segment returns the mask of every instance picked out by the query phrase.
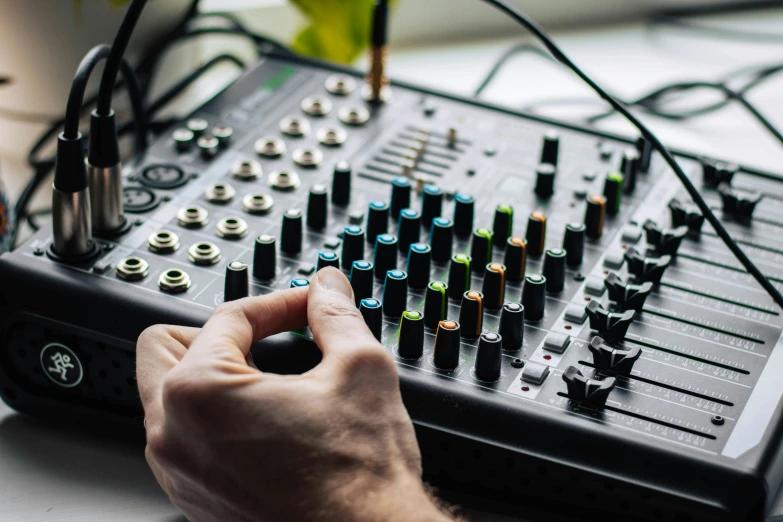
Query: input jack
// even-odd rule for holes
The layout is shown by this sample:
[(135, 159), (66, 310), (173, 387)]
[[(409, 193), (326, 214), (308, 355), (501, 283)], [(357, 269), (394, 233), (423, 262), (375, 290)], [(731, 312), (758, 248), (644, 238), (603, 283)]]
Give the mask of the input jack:
[(169, 269), (162, 273), (159, 279), (158, 284), (162, 291), (173, 294), (185, 292), (191, 285), (191, 280), (188, 274), (182, 270), (178, 269)]
[(360, 126), (366, 123), (370, 118), (369, 111), (363, 107), (344, 107), (339, 110), (338, 115), (340, 121), (347, 125)]
[(301, 106), (302, 110), (307, 114), (313, 116), (326, 116), (332, 111), (332, 104), (329, 99), (315, 96), (317, 97), (308, 97), (303, 100)]
[(120, 261), (116, 269), (118, 278), (127, 281), (138, 281), (143, 279), (149, 274), (149, 264), (144, 260), (138, 257), (129, 257)]
[(149, 236), (148, 241), (148, 247), (150, 251), (159, 254), (167, 254), (172, 253), (179, 249), (180, 245), (180, 241), (178, 235), (168, 230), (161, 230)]
[(351, 94), (356, 88), (356, 80), (349, 76), (341, 74), (336, 74), (327, 78), (325, 85), (326, 90), (333, 94), (340, 96), (345, 96)]
[(236, 191), (231, 185), (221, 183), (208, 186), (205, 192), (205, 197), (210, 203), (223, 204), (230, 202), (235, 197)]
[(320, 128), (317, 132), (317, 139), (322, 145), (334, 147), (341, 145), (345, 142), (347, 135), (346, 131), (338, 127), (333, 128)]
[(207, 210), (197, 206), (191, 206), (178, 210), (177, 217), (178, 223), (185, 228), (200, 228), (206, 225), (209, 219), (209, 214)]
[(280, 191), (292, 191), (299, 187), (300, 183), (300, 178), (295, 172), (289, 171), (275, 171), (270, 174), (268, 180), (268, 184), (273, 188)]
[(231, 174), (234, 178), (245, 181), (249, 181), (254, 180), (262, 176), (262, 167), (260, 163), (254, 160), (241, 160), (234, 163), (231, 170)]
[(243, 207), (248, 213), (255, 214), (266, 214), (271, 210), (274, 204), (273, 198), (267, 194), (251, 193), (243, 197)]
[(263, 137), (256, 141), (254, 146), (255, 150), (258, 155), (271, 158), (278, 157), (284, 154), (286, 149), (285, 142), (279, 138), (273, 137)]
[(321, 162), (323, 158), (323, 153), (317, 149), (295, 149), (292, 154), (292, 160), (299, 165), (305, 167), (317, 167)]
[(310, 130), (310, 124), (308, 120), (304, 119), (288, 117), (281, 120), (280, 125), (280, 129), (284, 134), (295, 137), (300, 137), (309, 134)]
[(221, 259), (221, 253), (219, 248), (212, 243), (206, 241), (193, 244), (188, 250), (188, 258), (191, 263), (200, 266), (207, 266), (216, 264)]
[(219, 221), (216, 226), (218, 236), (225, 239), (240, 239), (246, 236), (249, 228), (246, 221), (237, 217), (226, 217)]

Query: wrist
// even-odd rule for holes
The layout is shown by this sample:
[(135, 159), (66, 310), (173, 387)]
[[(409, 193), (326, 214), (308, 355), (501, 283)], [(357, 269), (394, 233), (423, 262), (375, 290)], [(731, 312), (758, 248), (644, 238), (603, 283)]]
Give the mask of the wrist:
[(393, 479), (374, 480), (364, 477), (357, 480), (340, 494), (342, 500), (339, 515), (336, 519), (353, 522), (452, 522), (456, 520), (444, 510), (433, 496), (428, 493), (420, 477), (410, 474)]

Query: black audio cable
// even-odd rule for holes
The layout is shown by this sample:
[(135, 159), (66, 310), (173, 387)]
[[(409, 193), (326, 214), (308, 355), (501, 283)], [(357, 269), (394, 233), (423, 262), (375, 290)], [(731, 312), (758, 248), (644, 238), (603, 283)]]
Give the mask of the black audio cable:
[[(14, 231), (15, 235), (11, 244), (16, 246), (16, 240), (19, 229), (19, 223), (33, 214), (37, 215), (31, 219), (26, 219), (32, 230), (37, 230), (38, 225), (35, 217), (49, 213), (49, 209), (32, 212), (27, 211), (31, 198), (49, 174), (54, 165), (54, 158), (38, 159), (37, 154), (47, 141), (52, 138), (49, 132), (40, 138), (28, 156), (28, 161), (35, 170), (34, 174), (23, 190), (16, 204), (16, 214), (17, 222)], [(242, 69), (246, 66), (243, 61), (233, 55), (223, 54), (214, 57), (170, 87), (148, 106), (145, 118), (151, 118), (183, 92), (195, 81), (217, 65), (226, 62), (234, 63)], [(156, 134), (170, 128), (176, 119), (161, 121), (152, 121), (149, 125), (151, 131)], [(137, 117), (135, 113), (132, 119), (118, 125), (118, 135), (122, 136), (134, 130)]]
[[(650, 114), (661, 118), (678, 121), (711, 113), (721, 109), (734, 100), (738, 101), (746, 111), (772, 134), (779, 141), (783, 142), (783, 133), (763, 115), (757, 107), (746, 98), (745, 94), (783, 70), (783, 63), (770, 66), (757, 67), (746, 67), (728, 74), (720, 82), (689, 81), (666, 84), (634, 100), (626, 101), (615, 95), (611, 95), (625, 106), (639, 108)], [(699, 108), (683, 111), (665, 110), (662, 105), (668, 97), (678, 93), (683, 93), (698, 89), (707, 89), (719, 91), (724, 95), (722, 100)], [(533, 53), (557, 63), (551, 55), (539, 47), (529, 44), (521, 44), (508, 49), (493, 65), (487, 75), (475, 91), (474, 97), (480, 96), (507, 62), (516, 55), (526, 53)], [(573, 98), (547, 99), (529, 103), (522, 108), (529, 112), (546, 105), (563, 105), (589, 103), (600, 103), (599, 99)], [(743, 74), (751, 74), (755, 76), (748, 83), (736, 90), (730, 88), (726, 82)], [(592, 125), (615, 114), (615, 109), (610, 109), (583, 119), (586, 123)]]
[(62, 133), (58, 136), (53, 187), (53, 230), (54, 242), (52, 248), (54, 253), (64, 259), (80, 259), (90, 254), (94, 248), (91, 225), (87, 169), (85, 165), (82, 135), (79, 131), (79, 120), (87, 83), (96, 65), (109, 56), (111, 48), (106, 45), (100, 45), (90, 50), (80, 63), (74, 78), (66, 107), (66, 115)]
[(551, 56), (551, 55), (536, 45), (532, 44), (523, 43), (514, 46), (505, 51), (493, 64), (487, 74), (479, 85), (474, 91), (473, 96), (479, 98), (487, 88), (493, 81), (496, 76), (511, 59), (520, 54), (532, 53), (555, 63), (557, 63)]
[[(107, 58), (100, 84), (96, 108), (91, 114), (87, 166), (92, 224), (95, 234), (101, 236), (114, 236), (124, 229), (127, 222), (124, 211), (122, 169), (119, 142), (116, 125), (116, 115), (112, 108), (112, 102), (118, 75), (123, 58), (139, 19), (148, 0), (132, 0), (125, 14), (112, 44), (110, 53)], [(143, 141), (142, 145), (146, 148), (146, 133), (138, 132), (137, 136)]]
[(783, 33), (774, 33), (759, 31), (750, 31), (688, 20), (690, 18), (700, 16), (726, 14), (779, 8), (783, 8), (783, 0), (744, 0), (742, 1), (683, 8), (663, 11), (652, 15), (649, 19), (650, 26), (661, 25), (666, 25), (690, 31), (703, 36), (717, 38), (724, 40), (744, 41), (759, 44), (783, 44)]
[[(751, 103), (742, 94), (731, 89), (720, 83), (702, 82), (686, 82), (679, 85), (686, 89), (695, 88), (703, 88), (717, 90), (725, 94), (727, 98), (737, 101), (760, 123), (779, 141), (783, 144), (783, 134)], [(586, 120), (589, 123), (593, 123), (603, 118), (604, 114), (591, 117)], [(642, 102), (635, 105), (644, 106)], [(660, 113), (656, 109), (655, 113)]]
[(96, 110), (97, 114), (101, 116), (108, 116), (112, 111), (112, 100), (120, 65), (136, 26), (146, 4), (148, 0), (133, 0), (128, 9), (122, 21), (111, 48), (111, 52), (107, 59), (101, 80)]
[(624, 116), (661, 155), (677, 176), (690, 196), (717, 234), (743, 266), (764, 289), (778, 306), (783, 310), (783, 296), (771, 282), (767, 279), (733, 239), (671, 154), (657, 137), (637, 118), (619, 102), (610, 95), (572, 61), (537, 24), (522, 13), (501, 0), (481, 0), (495, 7), (532, 33), (549, 51), (556, 59), (565, 65), (584, 81), (589, 87), (614, 108), (618, 112)]

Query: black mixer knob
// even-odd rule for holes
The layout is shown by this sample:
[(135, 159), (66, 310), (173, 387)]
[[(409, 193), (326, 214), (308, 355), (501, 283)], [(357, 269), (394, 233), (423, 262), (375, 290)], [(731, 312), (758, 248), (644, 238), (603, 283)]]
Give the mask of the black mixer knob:
[(621, 313), (615, 313), (607, 311), (598, 301), (593, 300), (586, 306), (585, 311), (589, 319), (590, 328), (598, 332), (600, 336), (610, 342), (618, 342), (623, 340), (635, 316), (635, 310), (627, 310)]
[(471, 257), (474, 262), (473, 270), (478, 273), (482, 273), (485, 265), (491, 262), (492, 254), (492, 246), (493, 236), (491, 231), (485, 228), (481, 228), (474, 231), (471, 246)]
[(638, 283), (649, 282), (653, 283), (654, 285), (659, 283), (666, 269), (671, 262), (671, 256), (667, 255), (659, 257), (646, 257), (634, 248), (628, 248), (623, 256), (628, 264), (628, 270), (634, 277)]
[(178, 128), (172, 133), (172, 137), (174, 141), (176, 150), (179, 152), (184, 153), (189, 151), (195, 139), (195, 133), (187, 128)]
[(454, 228), (453, 223), (448, 219), (440, 217), (436, 217), (432, 222), (430, 233), (430, 242), (432, 250), (432, 259), (437, 263), (445, 263), (450, 260), (452, 253), (452, 248)]
[(599, 368), (623, 374), (629, 374), (631, 371), (635, 362), (640, 358), (642, 352), (640, 345), (633, 345), (629, 348), (615, 348), (607, 345), (601, 337), (595, 336), (591, 341), (588, 347), (593, 356), (593, 363)]
[(500, 377), (501, 372), (502, 350), (502, 340), (501, 336), (495, 333), (483, 333), (480, 337), (477, 352), (475, 368), (476, 378), (482, 381), (491, 382), (497, 381)]
[(364, 252), (365, 234), (361, 227), (354, 225), (345, 226), (343, 233), (342, 252), (342, 268), (347, 271), (351, 269), (353, 262), (364, 258)]
[(710, 159), (702, 159), (701, 162), (703, 177), (703, 185), (713, 188), (716, 188), (723, 183), (731, 184), (734, 176), (739, 169), (738, 165), (726, 163)]
[(639, 156), (639, 171), (645, 173), (649, 171), (652, 158), (653, 148), (652, 143), (642, 136), (640, 136), (636, 142), (636, 149)]
[(249, 296), (249, 283), (248, 268), (247, 264), (239, 262), (231, 262), (226, 268), (224, 294), (224, 301), (227, 302), (243, 298)]
[(411, 288), (418, 289), (425, 288), (428, 284), (430, 280), (431, 262), (431, 249), (429, 245), (419, 243), (415, 243), (410, 246), (407, 262), (408, 283)]
[(624, 178), (622, 174), (618, 172), (611, 172), (607, 174), (604, 185), (604, 195), (606, 202), (606, 211), (611, 215), (616, 215), (620, 210), (622, 199)]
[(584, 254), (584, 241), (586, 228), (585, 225), (578, 223), (570, 223), (566, 225), (563, 242), (563, 248), (566, 252), (566, 265), (574, 267), (581, 265)]
[(462, 299), (462, 295), (470, 288), (471, 267), (472, 261), (471, 257), (463, 254), (457, 254), (451, 257), (450, 268), (448, 274), (448, 286), (449, 296), (453, 299), (458, 300)]
[(503, 350), (512, 351), (516, 351), (522, 347), (523, 339), (523, 331), (525, 312), (524, 307), (518, 303), (506, 303), (501, 312), (500, 321), (498, 330), (502, 338)]
[(407, 253), (411, 244), (419, 242), (421, 217), (420, 213), (413, 209), (404, 209), (400, 212), (398, 224), (398, 232), (399, 240), (398, 247), (400, 252)]
[(298, 254), (302, 249), (302, 212), (298, 209), (289, 209), (284, 213), (283, 218), (281, 232), (281, 251), (290, 254)]
[(647, 219), (643, 226), (646, 233), (646, 239), (648, 244), (654, 247), (656, 253), (660, 255), (675, 255), (683, 239), (688, 233), (688, 227), (682, 226), (672, 229), (661, 229), (654, 221)]
[(543, 265), (543, 274), (546, 279), (546, 290), (551, 293), (557, 293), (562, 292), (565, 283), (566, 263), (566, 251), (562, 249), (548, 249), (545, 254)]
[(383, 201), (373, 201), (369, 203), (367, 218), (367, 242), (374, 246), (377, 237), (381, 234), (386, 234), (388, 231), (388, 227), (390, 208), (388, 204)]
[(254, 247), (253, 264), (253, 277), (262, 280), (268, 280), (275, 278), (277, 253), (276, 250), (276, 238), (269, 235), (262, 235), (256, 238)]
[(480, 337), (483, 325), (484, 297), (482, 293), (470, 290), (463, 294), (459, 316), (461, 328), (461, 336), (465, 339), (475, 339)]
[(411, 184), (409, 179), (404, 177), (398, 177), (391, 181), (392, 188), (391, 193), (391, 201), (390, 207), (392, 219), (398, 220), (399, 215), (402, 210), (410, 207), (411, 201)]
[(500, 204), (495, 210), (493, 225), (493, 239), (495, 246), (502, 248), (504, 247), (508, 238), (512, 236), (513, 228), (513, 209), (510, 205)]
[(526, 234), (527, 254), (536, 257), (540, 256), (544, 253), (546, 236), (546, 218), (542, 212), (538, 211), (533, 211), (529, 217)]
[(670, 211), (672, 227), (687, 226), (690, 235), (695, 236), (699, 235), (705, 219), (702, 213), (692, 204), (683, 203), (678, 199), (674, 198), (669, 202), (668, 207)]
[(541, 163), (536, 170), (536, 181), (534, 190), (536, 195), (541, 199), (550, 199), (554, 192), (554, 186), (556, 171), (555, 165), (547, 163)]
[(326, 226), (327, 218), (327, 191), (326, 186), (318, 184), (311, 187), (308, 198), (307, 215), (307, 227), (318, 230), (322, 229)]
[(213, 136), (206, 134), (204, 134), (197, 139), (197, 146), (200, 152), (201, 157), (206, 161), (213, 159), (218, 154), (220, 143), (218, 139)]
[(448, 287), (445, 283), (439, 282), (430, 282), (425, 295), (424, 316), (424, 320), (426, 328), (437, 328), (438, 323), (447, 319), (448, 303)]
[(507, 268), (506, 275), (507, 282), (516, 283), (521, 281), (524, 276), (526, 267), (526, 244), (524, 239), (517, 237), (509, 237), (506, 242), (506, 246), (504, 254), (504, 264)]
[(453, 321), (446, 320), (440, 322), (437, 328), (434, 346), (434, 351), (433, 362), (436, 367), (443, 370), (453, 370), (458, 366), (459, 361), (461, 338), (461, 328), (459, 324)]
[(503, 306), (505, 299), (505, 277), (506, 267), (499, 263), (490, 263), (485, 266), (484, 279), (483, 277), (482, 291), (484, 298), (485, 307), (489, 310), (498, 310)]
[(718, 186), (718, 191), (722, 200), (724, 213), (742, 221), (747, 221), (751, 219), (756, 206), (761, 199), (761, 194), (758, 192), (745, 191), (732, 188), (728, 183), (723, 183)]
[(434, 218), (441, 216), (442, 212), (444, 193), (437, 185), (426, 185), (422, 191), (422, 209), (421, 213), (422, 219), (422, 224), (428, 231)]
[(628, 149), (623, 152), (620, 170), (623, 176), (623, 192), (626, 194), (632, 194), (635, 190), (640, 159), (638, 152), (634, 149)]
[(398, 241), (396, 237), (388, 234), (382, 234), (377, 236), (375, 246), (375, 253), (374, 257), (375, 273), (376, 278), (385, 280), (386, 274), (389, 270), (393, 270), (397, 268), (397, 263)]
[(539, 321), (544, 315), (546, 295), (545, 297), (546, 277), (539, 275), (526, 276), (522, 294), (522, 304), (525, 310), (526, 318), (531, 321)]
[(382, 304), (376, 299), (369, 298), (361, 300), (359, 308), (366, 324), (377, 340), (381, 341), (382, 333)]
[(604, 220), (606, 211), (606, 198), (601, 195), (592, 195), (586, 200), (585, 223), (585, 234), (592, 239), (598, 239), (602, 236), (604, 224)]
[(544, 136), (542, 142), (542, 148), (541, 152), (540, 163), (547, 163), (557, 167), (559, 156), (559, 135), (554, 131), (549, 131)]
[(340, 266), (340, 262), (339, 257), (336, 253), (332, 252), (319, 252), (316, 265), (316, 271), (319, 271), (327, 267), (333, 267), (339, 270)]
[(455, 205), (454, 208), (454, 225), (455, 233), (458, 237), (465, 238), (469, 237), (473, 231), (474, 212), (475, 202), (472, 196), (465, 194), (457, 193), (454, 198)]
[(387, 272), (383, 288), (383, 314), (390, 317), (400, 317), (407, 307), (408, 289), (407, 275), (404, 271), (398, 270), (391, 270)]
[(424, 319), (422, 314), (417, 311), (405, 311), (402, 315), (400, 326), (398, 349), (398, 355), (405, 359), (418, 359), (423, 355), (424, 337)]
[(352, 169), (350, 164), (346, 161), (341, 161), (336, 164), (333, 171), (332, 190), (332, 204), (339, 206), (347, 206), (350, 202)]
[(645, 301), (650, 294), (654, 284), (650, 282), (645, 282), (639, 285), (626, 283), (616, 273), (610, 272), (605, 279), (605, 285), (607, 289), (609, 300), (615, 303), (618, 309), (622, 311), (630, 310), (641, 311)]
[(367, 261), (362, 260), (358, 260), (353, 262), (350, 272), (350, 283), (352, 287), (357, 307), (360, 305), (361, 300), (372, 297), (374, 284), (373, 275), (373, 264)]
[(605, 405), (609, 394), (616, 384), (616, 377), (610, 377), (600, 380), (595, 380), (587, 378), (574, 366), (569, 366), (563, 374), (563, 379), (567, 386), (567, 392), (569, 399), (579, 402), (586, 406), (601, 407)]

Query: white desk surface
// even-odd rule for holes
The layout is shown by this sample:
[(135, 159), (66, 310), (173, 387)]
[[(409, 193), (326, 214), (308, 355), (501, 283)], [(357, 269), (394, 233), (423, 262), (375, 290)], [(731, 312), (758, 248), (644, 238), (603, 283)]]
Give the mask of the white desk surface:
[[(158, 487), (146, 466), (141, 446), (51, 428), (14, 413), (0, 403), (0, 522), (125, 522), (170, 522), (183, 520)], [(572, 58), (612, 92), (630, 98), (671, 80), (713, 79), (740, 66), (775, 62), (782, 53), (783, 45), (730, 43), (706, 39), (674, 29), (648, 29), (640, 25), (558, 34), (558, 39)], [(783, 148), (739, 108), (731, 107), (717, 114), (678, 124), (645, 117), (645, 121), (670, 145), (783, 173)], [(390, 60), (391, 77), (469, 96), (487, 71), (492, 61), (518, 40), (503, 39), (393, 50)], [(533, 55), (514, 58), (485, 93), (486, 100), (515, 106), (550, 97), (583, 97), (592, 95), (566, 71)], [(772, 121), (783, 127), (783, 103), (779, 97), (781, 79), (758, 89), (750, 97)], [(16, 190), (29, 173), (20, 167), (26, 148), (16, 157), (4, 157), (3, 179)], [(616, 117), (604, 122), (600, 128), (633, 135), (633, 131)], [(780, 27), (781, 18), (766, 14), (751, 23), (761, 28)], [(565, 120), (574, 113), (583, 114), (584, 106), (553, 112)], [(480, 517), (475, 520), (512, 522), (504, 517)], [(743, 28), (750, 27), (746, 17)], [(783, 513), (779, 505), (775, 513)]]

